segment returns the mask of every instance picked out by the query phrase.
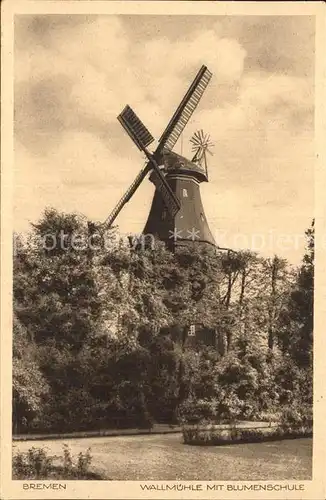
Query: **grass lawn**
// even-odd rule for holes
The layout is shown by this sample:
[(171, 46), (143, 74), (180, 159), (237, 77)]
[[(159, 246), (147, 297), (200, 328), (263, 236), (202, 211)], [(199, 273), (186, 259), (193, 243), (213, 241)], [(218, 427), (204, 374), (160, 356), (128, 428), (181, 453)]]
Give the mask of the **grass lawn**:
[(181, 434), (129, 436), (111, 437), (95, 437), (80, 439), (14, 442), (14, 448), (24, 451), (33, 446), (38, 447), (46, 447), (50, 454), (62, 454), (62, 443), (67, 443), (71, 449), (73, 456), (90, 447), (93, 458), (92, 464), (95, 470), (103, 474), (105, 478), (113, 480), (197, 480), (201, 481), (240, 480), (309, 480), (312, 476), (312, 439), (307, 438), (259, 443), (203, 447), (183, 445)]

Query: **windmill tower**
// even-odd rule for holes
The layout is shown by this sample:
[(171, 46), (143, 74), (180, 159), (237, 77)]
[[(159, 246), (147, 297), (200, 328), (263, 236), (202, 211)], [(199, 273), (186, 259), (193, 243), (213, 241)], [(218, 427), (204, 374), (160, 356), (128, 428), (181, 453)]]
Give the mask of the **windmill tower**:
[(154, 138), (128, 104), (117, 118), (134, 143), (145, 155), (148, 161), (113, 210), (103, 225), (102, 229), (110, 227), (124, 206), (131, 198), (148, 173), (149, 178), (156, 188), (149, 215), (143, 231), (143, 235), (152, 235), (163, 241), (172, 249), (179, 245), (198, 243), (216, 246), (214, 238), (209, 228), (202, 203), (200, 191), (200, 183), (208, 181), (206, 152), (209, 152), (210, 142), (202, 132), (196, 133), (191, 141), (195, 154), (192, 161), (174, 152), (173, 149), (203, 95), (212, 75), (206, 66), (202, 66), (163, 133), (154, 152), (148, 151), (148, 146), (154, 142)]

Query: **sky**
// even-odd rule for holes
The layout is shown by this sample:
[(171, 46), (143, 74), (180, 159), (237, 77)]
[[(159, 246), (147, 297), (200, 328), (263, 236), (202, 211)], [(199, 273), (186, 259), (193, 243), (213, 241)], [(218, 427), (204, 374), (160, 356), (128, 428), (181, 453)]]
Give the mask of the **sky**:
[[(130, 104), (154, 136), (159, 137), (201, 65), (208, 65), (213, 77), (197, 109), (174, 150), (190, 157), (190, 136), (200, 128), (209, 133), (214, 144), (213, 156), (209, 158), (209, 182), (201, 184), (202, 199), (211, 230), (220, 246), (235, 248), (251, 248), (266, 256), (277, 254), (295, 264), (301, 260), (304, 250), (304, 233), (314, 214), (314, 18), (309, 16), (204, 16), (20, 15), (15, 17), (15, 124), (14, 225), (16, 231), (27, 231), (31, 222), (35, 222), (46, 207), (54, 207), (61, 211), (82, 213), (92, 220), (103, 221), (144, 164), (144, 158), (125, 133), (116, 118), (126, 104)], [(153, 186), (146, 178), (116, 220), (122, 234), (141, 232), (147, 219), (154, 191)]]

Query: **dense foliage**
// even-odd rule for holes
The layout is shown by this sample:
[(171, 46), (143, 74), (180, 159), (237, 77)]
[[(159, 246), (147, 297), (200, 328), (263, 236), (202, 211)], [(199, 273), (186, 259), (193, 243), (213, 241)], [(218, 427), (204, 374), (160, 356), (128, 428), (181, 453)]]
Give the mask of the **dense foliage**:
[(40, 448), (32, 447), (26, 452), (14, 451), (12, 465), (12, 472), (13, 479), (24, 480), (28, 479), (45, 480), (55, 479), (68, 480), (72, 480), (76, 479), (83, 480), (90, 480), (102, 479), (101, 475), (91, 470), (90, 469), (92, 458), (90, 447), (84, 453), (80, 451), (77, 457), (72, 457), (69, 445), (63, 444), (63, 452), (61, 456), (57, 456), (49, 455), (46, 448)]
[[(13, 365), (14, 395), (13, 425), (16, 432), (43, 430), (63, 431), (110, 427), (151, 427), (154, 422), (188, 421), (210, 417), (220, 421), (240, 418), (265, 419), (312, 404), (313, 256), (313, 227), (307, 231), (307, 251), (301, 267), (295, 270), (279, 257), (264, 259), (251, 252), (221, 253), (194, 245), (171, 254), (158, 240), (153, 248), (137, 250), (121, 240), (113, 229), (104, 237), (97, 235), (96, 248), (85, 244), (92, 233), (86, 219), (75, 214), (61, 214), (54, 210), (46, 210), (25, 241), (16, 234), (14, 265), (14, 361)], [(190, 324), (202, 325), (214, 335), (209, 343), (199, 336), (194, 343), (189, 334)]]

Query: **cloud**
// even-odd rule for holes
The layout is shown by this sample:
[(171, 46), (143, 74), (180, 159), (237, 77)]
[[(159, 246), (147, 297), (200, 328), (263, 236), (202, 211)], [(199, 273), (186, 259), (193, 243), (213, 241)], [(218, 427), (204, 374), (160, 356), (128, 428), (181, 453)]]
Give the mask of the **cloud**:
[(245, 61), (245, 71), (260, 71), (272, 73), (277, 72), (291, 76), (311, 76), (314, 71), (315, 29), (315, 16), (251, 16), (228, 16), (216, 18), (215, 26), (221, 36), (235, 37), (243, 46), (247, 52), (247, 57)]
[(189, 70), (193, 69), (197, 70), (204, 62), (214, 74), (218, 81), (225, 81), (231, 82), (240, 78), (242, 74), (246, 52), (237, 40), (219, 37), (216, 31), (211, 30), (207, 31), (195, 31), (191, 38), (176, 43), (164, 37), (154, 40), (144, 45), (142, 50), (139, 55), (139, 61), (144, 61), (146, 69), (152, 74), (167, 78), (178, 75), (184, 74), (185, 69), (189, 75)]
[(68, 212), (81, 212), (96, 220), (105, 219), (115, 203), (123, 194), (140, 169), (141, 163), (137, 166), (134, 161), (109, 153), (101, 141), (89, 133), (71, 132), (65, 135), (65, 138), (49, 157), (36, 157), (18, 142), (15, 146), (15, 170), (14, 174), (15, 196), (15, 216), (19, 230), (25, 227), (28, 222), (36, 219), (45, 206), (53, 206)]
[[(91, 23), (78, 24), (72, 32), (63, 25), (48, 23), (49, 34), (46, 38), (43, 29), (40, 43), (32, 45), (31, 50), (20, 52), (16, 59), (16, 83), (28, 81), (30, 91), (26, 97), (27, 107), (34, 103), (33, 97), (44, 85), (44, 80), (53, 80), (53, 86), (61, 77), (64, 83), (69, 82), (69, 102), (62, 103), (64, 108), (74, 110), (75, 113), (95, 116), (107, 121), (113, 120), (126, 102), (131, 102), (133, 106), (147, 115), (152, 113), (148, 103), (162, 113), (163, 124), (168, 118), (189, 84), (189, 77), (193, 76), (204, 61), (215, 74), (217, 81), (224, 82), (232, 82), (242, 75), (245, 52), (236, 40), (220, 39), (214, 31), (203, 32), (199, 31), (190, 40), (182, 41), (176, 45), (165, 37), (157, 38), (136, 48), (126, 39), (122, 23), (115, 17), (106, 16)], [(42, 90), (39, 103), (42, 107)], [(50, 124), (52, 120), (51, 114), (47, 119)], [(44, 44), (44, 39), (51, 42)], [(185, 52), (189, 57), (184, 57)]]

